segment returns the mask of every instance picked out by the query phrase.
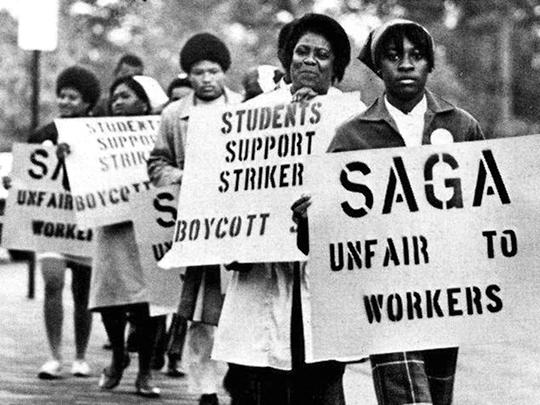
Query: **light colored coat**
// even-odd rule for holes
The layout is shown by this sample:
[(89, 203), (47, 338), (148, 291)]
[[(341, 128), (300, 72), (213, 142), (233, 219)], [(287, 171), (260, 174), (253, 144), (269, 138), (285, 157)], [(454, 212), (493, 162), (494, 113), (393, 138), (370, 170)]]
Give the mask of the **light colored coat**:
[[(214, 102), (204, 103), (197, 99), (193, 91), (181, 99), (173, 102), (164, 108), (161, 114), (161, 121), (155, 145), (148, 159), (147, 166), (149, 178), (155, 186), (166, 186), (175, 183), (177, 178), (181, 175), (183, 170), (185, 157), (185, 149), (188, 121), (192, 108), (200, 106), (211, 106), (223, 101), (222, 97)], [(224, 95), (224, 102), (228, 104), (234, 104), (239, 103), (243, 100), (241, 95), (225, 88)]]
[[(262, 367), (269, 367), (282, 370), (292, 370), (291, 347), (291, 325), (293, 286), (293, 263), (282, 262), (278, 263), (257, 263), (247, 272), (234, 272), (225, 297), (212, 354), (214, 359), (245, 366)], [(300, 291), (304, 329), (305, 344), (308, 349), (311, 343), (309, 276), (309, 266), (302, 265), (300, 271)], [(258, 96), (245, 103), (251, 105), (257, 104), (288, 103), (292, 100), (290, 88), (286, 87)], [(332, 87), (328, 95), (336, 95), (342, 92)], [(358, 112), (365, 107), (359, 99)]]

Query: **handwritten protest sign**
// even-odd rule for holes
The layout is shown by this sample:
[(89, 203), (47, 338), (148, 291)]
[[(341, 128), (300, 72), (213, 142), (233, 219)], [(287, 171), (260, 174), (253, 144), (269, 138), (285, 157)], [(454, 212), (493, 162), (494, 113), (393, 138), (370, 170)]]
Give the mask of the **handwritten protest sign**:
[(133, 220), (138, 249), (150, 300), (151, 316), (175, 312), (178, 306), (182, 285), (181, 276), (182, 268), (176, 268), (165, 271), (159, 268), (157, 263), (171, 247), (176, 217), (179, 185), (160, 188), (152, 188), (148, 191), (138, 194), (136, 198), (136, 215)]
[(308, 157), (325, 151), (338, 125), (362, 109), (358, 92), (331, 97), (318, 97), (308, 103), (278, 104), (247, 104), (211, 110), (201, 108), (191, 114), (187, 137), (186, 158), (173, 247), (160, 264), (165, 267), (177, 265), (197, 265), (225, 263), (237, 260), (243, 262), (285, 261), (300, 260), (305, 258), (296, 246), (296, 235), (291, 217), (290, 206), (304, 191), (304, 160)]
[(130, 203), (134, 195), (148, 189), (150, 185), (146, 170), (146, 161), (155, 141), (160, 119), (158, 116), (143, 116), (139, 117), (124, 117), (61, 119), (55, 120), (59, 135), (59, 142), (69, 143), (71, 152), (65, 159), (72, 193), (74, 198), (78, 224), (97, 226), (117, 223), (131, 219)]
[(540, 146), (540, 135), (526, 137), (415, 148), (384, 149), (330, 154), (313, 158), (307, 167), (307, 184), (312, 190), (312, 205), (309, 209), (310, 257), (307, 265), (310, 277), (312, 347), (306, 349), (310, 361), (334, 358), (358, 358), (367, 354), (452, 346), (467, 342), (471, 344), (523, 339), (538, 331), (540, 316), (540, 274), (537, 270), (539, 259), (540, 224), (537, 218), (540, 211), (540, 165), (536, 152)]
[(83, 228), (77, 225), (74, 211), (75, 205), (73, 196), (64, 188), (63, 183), (65, 171), (62, 164), (56, 157), (56, 148), (37, 145), (23, 144), (13, 144), (13, 151), (12, 186), (8, 195), (4, 220), (2, 246), (7, 248), (38, 251), (51, 251), (82, 256), (91, 256), (94, 249), (94, 234), (92, 229)]

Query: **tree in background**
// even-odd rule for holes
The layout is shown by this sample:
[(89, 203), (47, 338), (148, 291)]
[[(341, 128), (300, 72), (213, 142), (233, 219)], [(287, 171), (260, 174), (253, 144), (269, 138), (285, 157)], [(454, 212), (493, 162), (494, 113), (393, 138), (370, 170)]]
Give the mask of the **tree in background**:
[[(102, 90), (106, 92), (113, 79), (113, 69), (119, 56), (126, 52), (138, 54), (144, 60), (147, 74), (154, 76), (165, 86), (179, 73), (178, 53), (185, 41), (195, 32), (209, 31), (223, 38), (230, 48), (233, 60), (228, 85), (240, 91), (241, 76), (251, 67), (262, 64), (278, 64), (276, 53), (277, 34), (283, 24), (309, 11), (325, 13), (340, 21), (353, 40), (354, 56), (370, 30), (388, 18), (401, 17), (413, 19), (428, 27), (437, 42), (437, 75), (433, 75), (429, 87), (474, 113), (490, 136), (505, 136), (540, 132), (540, 105), (536, 101), (540, 93), (540, 6), (537, 0), (208, 0), (179, 1), (175, 0), (60, 0), (59, 46), (56, 51), (43, 53), (41, 69), (41, 122), (45, 122), (55, 115), (54, 81), (58, 72), (71, 64), (80, 63), (92, 69), (102, 80)], [(5, 57), (0, 60), (0, 75), (2, 106), (0, 113), (0, 125), (3, 136), (0, 150), (8, 150), (13, 140), (25, 140), (30, 123), (29, 103), (30, 93), (30, 80), (27, 67), (30, 55), (16, 47), (16, 21), (8, 12), (0, 11), (0, 45)], [(382, 88), (380, 79), (354, 59), (340, 87), (344, 90), (361, 90), (365, 101), (370, 103)]]
[(455, 29), (450, 32), (449, 40), (461, 45), (449, 47), (449, 55), (459, 69), (464, 84), (474, 96), (474, 102), (467, 106), (480, 117), (490, 136), (510, 136), (538, 132), (540, 128), (538, 120), (540, 109), (536, 100), (540, 94), (540, 66), (533, 61), (538, 60), (540, 33), (540, 6), (537, 0), (453, 0), (450, 4), (455, 6), (458, 14)]

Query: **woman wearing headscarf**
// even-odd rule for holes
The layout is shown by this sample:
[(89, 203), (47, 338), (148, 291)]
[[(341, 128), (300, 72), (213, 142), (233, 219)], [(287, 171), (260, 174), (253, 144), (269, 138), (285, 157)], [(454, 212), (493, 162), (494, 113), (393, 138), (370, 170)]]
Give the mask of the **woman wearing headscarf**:
[[(385, 90), (368, 109), (339, 127), (329, 147), (329, 152), (335, 152), (394, 147), (404, 147), (481, 140), (484, 136), (478, 123), (470, 114), (431, 92), (425, 88), (426, 80), (435, 67), (433, 38), (424, 27), (412, 21), (398, 19), (390, 21), (371, 32), (358, 58), (384, 81)], [(382, 405), (423, 404), (451, 405), (458, 348), (449, 348), (371, 355), (370, 359), (372, 364), (373, 377), (378, 403)], [(301, 224), (299, 235), (304, 237), (302, 244), (304, 251), (308, 250), (306, 209), (309, 204), (309, 198), (294, 206), (294, 215)]]
[[(129, 365), (129, 356), (126, 349), (125, 334), (128, 317), (134, 325), (137, 334), (138, 372), (135, 384), (137, 394), (146, 397), (159, 397), (160, 391), (151, 384), (151, 361), (154, 339), (154, 327), (149, 314), (149, 300), (134, 232), (133, 223), (130, 221), (96, 228), (96, 253), (94, 258), (95, 270), (92, 276), (90, 306), (91, 310), (100, 312), (112, 349), (112, 356), (110, 365), (103, 369), (99, 382), (99, 388), (106, 390), (113, 389), (120, 383), (124, 369)], [(151, 114), (167, 101), (166, 94), (155, 80), (146, 76), (130, 76), (117, 79), (110, 88), (110, 110), (113, 116), (134, 116)]]
[[(282, 262), (278, 263), (233, 264), (229, 266), (234, 272), (224, 302), (212, 357), (229, 363), (229, 370), (224, 383), (232, 398), (231, 405), (294, 404), (318, 404), (322, 405), (345, 404), (342, 381), (344, 365), (334, 361), (305, 364), (302, 308), (309, 306), (306, 269), (298, 264)], [(341, 93), (333, 85), (342, 80), (350, 58), (350, 44), (347, 35), (341, 26), (333, 18), (318, 14), (308, 14), (293, 23), (283, 50), (283, 66), (291, 80), (290, 85), (254, 98), (246, 103), (263, 103), (304, 101), (321, 95)], [(363, 105), (359, 99), (358, 111), (362, 111)]]
[[(66, 267), (70, 268), (72, 272), (71, 288), (74, 302), (74, 322), (76, 357), (72, 365), (71, 373), (76, 376), (85, 377), (90, 376), (90, 368), (85, 359), (91, 328), (92, 317), (88, 309), (88, 299), (91, 271), (90, 264), (91, 258), (48, 252), (39, 254), (38, 258), (43, 276), (45, 289), (44, 304), (44, 315), (46, 331), (52, 358), (41, 367), (38, 376), (42, 379), (55, 379), (61, 377), (62, 359), (60, 350), (62, 337), (63, 311), (63, 305), (62, 300)], [(88, 70), (79, 66), (72, 66), (61, 72), (57, 79), (56, 86), (56, 98), (60, 118), (75, 118), (88, 116), (98, 100), (100, 95), (100, 85), (96, 76)], [(58, 140), (58, 131), (53, 121), (38, 130), (28, 138), (28, 143), (38, 143), (56, 145)], [(64, 188), (69, 189), (67, 177), (63, 177)]]

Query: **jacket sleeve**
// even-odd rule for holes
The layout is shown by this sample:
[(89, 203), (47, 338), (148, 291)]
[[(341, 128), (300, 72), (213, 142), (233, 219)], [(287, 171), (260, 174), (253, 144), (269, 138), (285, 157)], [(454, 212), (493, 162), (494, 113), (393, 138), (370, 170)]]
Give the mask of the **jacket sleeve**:
[(468, 136), (468, 140), (484, 140), (486, 139), (484, 134), (481, 128), (479, 123), (475, 120), (474, 120), (470, 128)]
[[(147, 163), (147, 169), (150, 180), (157, 187), (173, 184), (180, 184), (184, 167), (178, 167), (174, 144), (175, 140), (175, 130), (174, 125), (178, 125), (175, 120), (175, 110), (166, 108), (162, 113), (161, 121), (154, 147), (149, 156)], [(182, 142), (179, 136), (176, 142)], [(180, 128), (176, 128), (176, 132), (180, 132)]]
[(353, 129), (351, 129), (352, 124), (352, 118), (338, 127), (334, 136), (327, 149), (327, 153), (333, 153), (353, 150), (358, 149), (357, 145), (353, 146), (352, 141), (355, 137), (355, 133)]
[(458, 121), (460, 122), (460, 127), (464, 129), (464, 137), (463, 141), (470, 141), (485, 140), (486, 138), (484, 134), (478, 121), (468, 112), (460, 108), (456, 108), (460, 118)]

